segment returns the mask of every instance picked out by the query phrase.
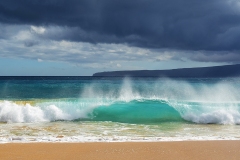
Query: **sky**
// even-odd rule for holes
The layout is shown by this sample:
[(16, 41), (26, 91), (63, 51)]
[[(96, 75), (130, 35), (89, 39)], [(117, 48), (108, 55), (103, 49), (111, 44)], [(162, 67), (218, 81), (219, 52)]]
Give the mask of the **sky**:
[(96, 72), (122, 70), (148, 70), (199, 67), (232, 64), (240, 63), (240, 0), (2, 0), (0, 3), (0, 76), (90, 76)]

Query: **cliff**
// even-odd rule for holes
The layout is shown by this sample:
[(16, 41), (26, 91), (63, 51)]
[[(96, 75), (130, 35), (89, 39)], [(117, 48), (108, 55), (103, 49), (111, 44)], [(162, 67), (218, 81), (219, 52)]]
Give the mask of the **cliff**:
[(216, 66), (212, 67), (208, 67), (190, 68), (173, 69), (169, 70), (139, 70), (121, 71), (117, 71), (101, 72), (93, 74), (93, 76), (95, 76), (122, 77), (126, 76), (133, 77), (160, 77), (179, 78), (209, 78), (232, 77), (236, 77), (240, 76), (240, 64), (236, 64), (234, 65)]

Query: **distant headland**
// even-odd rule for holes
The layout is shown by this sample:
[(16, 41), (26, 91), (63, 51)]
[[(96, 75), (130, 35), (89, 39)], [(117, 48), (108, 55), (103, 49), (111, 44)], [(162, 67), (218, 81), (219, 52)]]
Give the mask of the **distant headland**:
[(208, 67), (188, 68), (184, 68), (165, 70), (139, 70), (119, 71), (114, 71), (100, 72), (93, 74), (94, 77), (98, 76), (98, 77), (102, 76), (115, 77), (123, 77), (127, 76), (132, 77), (159, 77), (178, 78), (212, 78), (231, 77), (240, 77), (240, 64), (236, 64), (234, 65), (230, 65), (218, 66)]

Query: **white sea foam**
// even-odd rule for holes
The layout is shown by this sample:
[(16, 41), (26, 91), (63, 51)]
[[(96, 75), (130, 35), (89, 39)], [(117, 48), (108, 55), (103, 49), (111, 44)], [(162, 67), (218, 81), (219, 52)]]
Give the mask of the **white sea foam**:
[(139, 95), (139, 93), (135, 91), (133, 91), (132, 82), (130, 79), (131, 78), (125, 78), (122, 85), (119, 96), (117, 99), (121, 101), (129, 102), (133, 100), (139, 99), (143, 98)]
[[(99, 87), (99, 84), (95, 84), (87, 85), (82, 92), (80, 96), (82, 98), (90, 98), (98, 100), (98, 101), (107, 100), (108, 102), (113, 101), (120, 101), (129, 102), (133, 100), (144, 99), (143, 95), (140, 94), (139, 91), (135, 90), (133, 87), (132, 80), (129, 78), (124, 78), (124, 79), (120, 87), (121, 88), (113, 87), (108, 90), (109, 91), (106, 91), (102, 88)], [(111, 84), (109, 84), (110, 86), (111, 87)]]
[(120, 100), (128, 102), (134, 100), (145, 99), (168, 100), (182, 100), (208, 102), (233, 102), (240, 101), (240, 84), (235, 84), (235, 82), (224, 81), (214, 82), (207, 82), (209, 81), (203, 82), (199, 81), (195, 82), (189, 82), (182, 80), (161, 79), (152, 81), (147, 81), (141, 80), (137, 81), (130, 78), (125, 78), (122, 82), (120, 88), (113, 86), (112, 88), (111, 83), (106, 85), (109, 87), (107, 91), (103, 88), (99, 87), (99, 84), (91, 84), (86, 86), (80, 97), (95, 98), (100, 98), (109, 99)]
[(203, 113), (196, 115), (198, 114), (185, 114), (183, 118), (189, 121), (191, 121), (197, 123), (203, 123), (207, 124), (211, 123), (216, 124), (240, 124), (240, 113), (238, 111), (232, 110), (228, 111), (230, 110), (219, 109), (221, 110), (217, 110), (207, 113)]
[(8, 101), (2, 101), (4, 102), (0, 102), (0, 121), (3, 122), (34, 122), (43, 121), (47, 121), (47, 117), (44, 115), (44, 111), (41, 108), (37, 107), (33, 107), (29, 104), (27, 104), (24, 106), (19, 105), (15, 103)]
[[(67, 102), (62, 102), (65, 107), (60, 108), (60, 107), (52, 104), (50, 104), (54, 102), (50, 102), (42, 103), (36, 106), (32, 106), (29, 104), (24, 105), (13, 103), (15, 102), (7, 101), (4, 101), (0, 102), (0, 121), (3, 122), (17, 123), (28, 122), (26, 123), (33, 122), (47, 122), (59, 120), (72, 120), (80, 118), (86, 118), (88, 113), (91, 112), (91, 107), (85, 109), (70, 107)], [(59, 106), (60, 102), (57, 102)]]
[(2, 125), (0, 131), (1, 135), (0, 139), (0, 143), (23, 142), (91, 142), (135, 142), (148, 141), (152, 142), (161, 141), (174, 141), (197, 140), (240, 140), (238, 134), (240, 130), (239, 126), (227, 126), (219, 125), (215, 126), (211, 125), (202, 125), (188, 124), (170, 123), (164, 127), (160, 125), (140, 125), (126, 124), (110, 122), (85, 122), (81, 123), (67, 122), (56, 122), (52, 123), (40, 123), (34, 124), (30, 123), (26, 124), (21, 123), (11, 123), (6, 125)]
[(80, 136), (76, 136), (59, 138), (55, 137), (48, 136), (46, 137), (31, 137), (25, 136), (23, 137), (14, 137), (6, 138), (1, 137), (0, 139), (0, 143), (27, 143), (44, 142), (67, 143), (72, 142), (70, 143), (82, 142), (80, 143), (89, 142), (158, 142), (177, 141), (187, 141), (191, 140), (195, 141), (218, 140), (240, 140), (240, 138), (230, 137), (213, 136), (211, 137), (207, 136), (193, 137), (184, 136), (186, 137), (136, 137), (138, 138), (123, 136), (117, 137), (119, 136), (111, 137), (100, 137)]

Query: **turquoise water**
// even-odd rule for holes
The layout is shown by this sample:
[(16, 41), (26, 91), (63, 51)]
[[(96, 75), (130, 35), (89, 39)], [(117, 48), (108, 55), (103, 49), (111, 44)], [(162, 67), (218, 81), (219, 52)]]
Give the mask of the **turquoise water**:
[(240, 119), (240, 79), (236, 78), (220, 79), (169, 79), (147, 78), (118, 78), (88, 77), (1, 77), (0, 82), (0, 127), (0, 141), (4, 142), (19, 141), (82, 141), (130, 141), (134, 140), (139, 141), (145, 140), (152, 141), (166, 140), (217, 139), (238, 139)]

